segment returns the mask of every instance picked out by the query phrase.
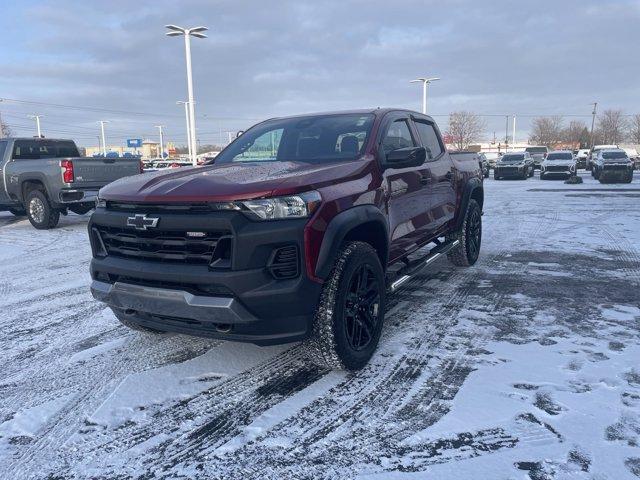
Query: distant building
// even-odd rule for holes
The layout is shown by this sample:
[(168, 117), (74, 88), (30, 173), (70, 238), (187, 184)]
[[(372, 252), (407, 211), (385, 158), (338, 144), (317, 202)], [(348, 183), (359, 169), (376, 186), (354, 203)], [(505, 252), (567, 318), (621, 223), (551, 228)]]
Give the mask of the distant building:
[[(147, 139), (142, 142), (142, 148), (135, 148), (123, 146), (106, 146), (107, 153), (112, 152), (116, 153), (121, 157), (126, 153), (134, 155), (140, 155), (144, 159), (160, 158), (159, 143), (155, 141)], [(97, 155), (102, 155), (102, 146), (96, 146), (94, 147), (86, 147), (86, 156), (90, 157)], [(169, 156), (173, 156), (175, 153), (175, 145), (171, 142), (167, 142), (165, 145), (165, 153), (168, 152)]]

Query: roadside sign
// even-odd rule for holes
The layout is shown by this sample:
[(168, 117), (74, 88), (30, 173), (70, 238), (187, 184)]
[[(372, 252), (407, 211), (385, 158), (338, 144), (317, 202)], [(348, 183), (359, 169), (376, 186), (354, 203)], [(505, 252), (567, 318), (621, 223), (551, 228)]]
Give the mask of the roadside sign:
[(140, 148), (142, 145), (142, 139), (128, 139), (127, 142), (127, 147), (132, 148)]

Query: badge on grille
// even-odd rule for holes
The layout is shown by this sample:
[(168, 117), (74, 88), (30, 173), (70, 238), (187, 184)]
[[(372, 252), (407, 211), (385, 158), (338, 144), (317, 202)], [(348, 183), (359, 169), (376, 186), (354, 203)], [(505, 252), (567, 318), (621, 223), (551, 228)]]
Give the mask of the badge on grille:
[(158, 225), (159, 218), (150, 218), (143, 214), (136, 214), (135, 216), (127, 218), (127, 226), (132, 227), (138, 230), (146, 230), (149, 228), (154, 228)]

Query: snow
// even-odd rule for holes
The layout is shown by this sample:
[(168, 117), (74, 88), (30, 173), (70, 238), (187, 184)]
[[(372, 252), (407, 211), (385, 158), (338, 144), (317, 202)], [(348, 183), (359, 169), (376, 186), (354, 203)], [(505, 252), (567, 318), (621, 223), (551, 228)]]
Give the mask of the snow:
[(312, 366), (300, 344), (266, 347), (173, 335), (154, 336), (130, 331), (88, 293), (90, 252), (86, 236), (87, 216), (65, 216), (57, 230), (35, 232), (27, 221), (0, 212), (0, 347), (4, 356), (0, 376), (0, 478), (353, 478), (614, 479), (637, 478), (640, 467), (640, 220), (638, 176), (631, 185), (601, 185), (586, 175), (580, 186), (536, 179), (521, 181), (487, 181), (482, 254), (475, 267), (460, 270), (441, 260), (390, 297), (381, 346), (369, 365), (358, 373), (332, 372)]

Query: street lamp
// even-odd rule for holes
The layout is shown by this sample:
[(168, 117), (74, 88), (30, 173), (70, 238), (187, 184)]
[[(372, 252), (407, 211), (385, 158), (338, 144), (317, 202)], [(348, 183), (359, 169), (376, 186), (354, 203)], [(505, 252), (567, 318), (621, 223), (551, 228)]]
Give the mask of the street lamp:
[(159, 155), (161, 159), (164, 159), (164, 143), (163, 130), (163, 126), (161, 125), (156, 125), (155, 127), (159, 129), (160, 149), (160, 155)]
[(106, 157), (106, 145), (105, 132), (104, 125), (110, 121), (106, 121), (102, 120), (97, 123), (100, 123), (101, 127), (102, 148), (103, 152), (103, 157)]
[(191, 146), (191, 160), (193, 165), (197, 167), (197, 161), (196, 156), (197, 152), (196, 143), (196, 133), (195, 116), (193, 92), (192, 70), (191, 59), (191, 45), (190, 40), (191, 36), (198, 38), (208, 38), (203, 32), (208, 31), (207, 27), (202, 26), (191, 28), (185, 28), (174, 25), (165, 25), (169, 31), (165, 34), (171, 37), (184, 35), (185, 41), (186, 67), (187, 73), (189, 121), (190, 126), (189, 130), (189, 142)]
[(176, 104), (179, 105), (184, 105), (185, 110), (186, 124), (187, 138), (188, 150), (189, 158), (192, 159), (192, 150), (190, 134), (191, 128), (190, 130), (189, 108), (189, 102), (187, 101), (177, 101)]
[(410, 81), (410, 83), (415, 83), (422, 82), (423, 86), (422, 112), (423, 114), (427, 114), (427, 87), (430, 83), (441, 79), (437, 77), (433, 77), (431, 78), (418, 78), (414, 80)]
[(40, 119), (43, 116), (41, 115), (28, 115), (28, 118), (35, 119), (36, 121), (37, 132), (37, 136), (38, 138), (42, 138), (41, 132)]

